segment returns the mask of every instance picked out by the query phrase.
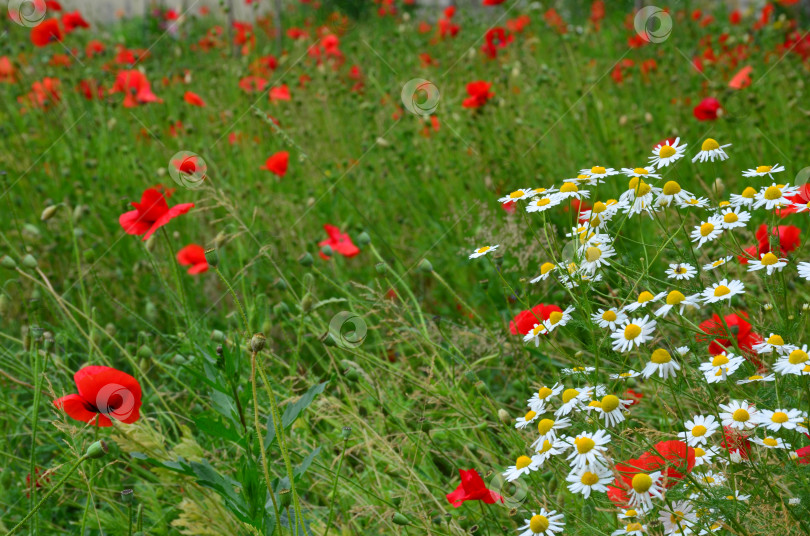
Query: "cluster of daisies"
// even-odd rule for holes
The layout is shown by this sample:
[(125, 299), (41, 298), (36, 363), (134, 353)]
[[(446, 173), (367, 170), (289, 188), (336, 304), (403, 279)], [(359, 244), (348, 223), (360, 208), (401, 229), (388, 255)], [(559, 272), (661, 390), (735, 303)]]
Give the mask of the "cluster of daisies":
[[(550, 333), (580, 316), (583, 325), (603, 328), (614, 353), (626, 355), (620, 361), (626, 368), (629, 353), (642, 354), (641, 367), (606, 372), (614, 385), (632, 378), (666, 380), (695, 371), (709, 384), (722, 384), (734, 376), (737, 385), (775, 382), (780, 375), (810, 375), (810, 358), (806, 345), (789, 344), (778, 334), (757, 338), (749, 348), (738, 348), (730, 342), (722, 350), (695, 356), (688, 346), (645, 347), (659, 336), (658, 326), (666, 323), (692, 332), (696, 326), (687, 316), (703, 308), (729, 306), (746, 293), (746, 285), (738, 279), (719, 276), (710, 284), (701, 284), (701, 278), (733, 261), (735, 252), (749, 271), (766, 277), (781, 272), (789, 263), (782, 248), (742, 249), (734, 231), (747, 228), (757, 210), (771, 217), (810, 210), (803, 188), (778, 183), (775, 177), (786, 169), (781, 165), (762, 165), (742, 172), (746, 179), (766, 179), (765, 184), (750, 186), (717, 205), (682, 188), (676, 180), (663, 181), (668, 167), (686, 156), (687, 146), (678, 138), (656, 145), (646, 167), (614, 169), (598, 165), (580, 171), (557, 188), (518, 189), (499, 199), (499, 203), (525, 203), (526, 213), (540, 212), (565, 204), (578, 221), (564, 233), (572, 247), (556, 248), (551, 238), (545, 247), (550, 260), (542, 263), (531, 284), (553, 279), (563, 285), (581, 306), (589, 297), (570, 290), (583, 285), (593, 286), (614, 272), (636, 282), (615, 246), (624, 225), (631, 217), (646, 215), (666, 242), (652, 259), (684, 242), (693, 262), (665, 263), (664, 280), (647, 267), (650, 280), (660, 283), (663, 290), (635, 292), (615, 306), (587, 307), (587, 312), (570, 307), (537, 318), (523, 341), (537, 345)], [(737, 492), (737, 482), (729, 482), (720, 466), (748, 462), (749, 445), (785, 451), (786, 459), (800, 457), (791, 447), (808, 432), (808, 413), (783, 405), (776, 388), (777, 410), (761, 409), (746, 400), (731, 399), (715, 408), (715, 414), (697, 415), (686, 421), (677, 438), (695, 455), (695, 479), (677, 484), (687, 499), (663, 501), (670, 485), (664, 471), (640, 473), (631, 478), (626, 504), (619, 503), (623, 527), (612, 535), (645, 535), (650, 527), (663, 527), (664, 534), (709, 534), (725, 526), (722, 514), (695, 502), (710, 489), (732, 490), (729, 500), (746, 501), (748, 497)], [(527, 477), (554, 459), (566, 460), (567, 490), (586, 499), (595, 494), (607, 493), (617, 477), (616, 463), (611, 456), (611, 435), (608, 430), (623, 423), (637, 398), (611, 394), (607, 386), (599, 384), (565, 388), (559, 383), (538, 389), (528, 401), (529, 411), (515, 423), (518, 429), (537, 427), (529, 455), (522, 455), (503, 473), (508, 482)], [(564, 530), (563, 514), (541, 508), (519, 528), (521, 536), (551, 536)], [(707, 138), (691, 161), (700, 163), (728, 160), (727, 145)], [(614, 189), (623, 174), (628, 183), (617, 199), (598, 200), (600, 184)], [(599, 369), (582, 366), (563, 370), (564, 375), (597, 378)], [(725, 253), (698, 263), (698, 254), (718, 245)], [(472, 259), (490, 254), (500, 246), (481, 247), (468, 256)], [(810, 263), (797, 263), (798, 275), (810, 281)], [(741, 378), (737, 370), (757, 368), (756, 373)], [(700, 221), (689, 231), (685, 221), (689, 216)], [(577, 421), (590, 431), (573, 432)], [(583, 210), (593, 191), (593, 206)], [(552, 410), (549, 403), (559, 397), (559, 404)], [(666, 210), (671, 207), (678, 211), (674, 216)]]

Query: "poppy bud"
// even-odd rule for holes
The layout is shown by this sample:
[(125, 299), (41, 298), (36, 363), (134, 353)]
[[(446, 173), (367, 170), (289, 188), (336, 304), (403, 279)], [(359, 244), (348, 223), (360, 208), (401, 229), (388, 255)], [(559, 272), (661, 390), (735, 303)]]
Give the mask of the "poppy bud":
[(341, 437), (344, 441), (348, 439), (350, 435), (352, 430), (350, 426), (345, 426), (344, 428), (343, 426), (341, 433)]
[(273, 307), (273, 310), (274, 314), (279, 315), (284, 315), (288, 313), (289, 313), (289, 307), (286, 303), (282, 301), (277, 304)]
[(465, 376), (469, 382), (476, 382), (477, 378), (476, 373), (470, 370), (465, 372)]
[(286, 281), (282, 278), (277, 278), (273, 284), (276, 289), (281, 290), (285, 290), (287, 289), (287, 285)]
[(322, 246), (320, 251), (322, 255), (326, 256), (327, 257), (332, 257), (333, 255), (333, 249), (328, 244), (323, 246)]
[(334, 337), (331, 332), (327, 332), (325, 336), (324, 336), (322, 340), (324, 344), (325, 345), (331, 347), (335, 347), (337, 343), (336, 342)]
[(88, 264), (92, 264), (95, 262), (96, 258), (96, 254), (94, 249), (86, 249), (83, 253), (83, 257), (84, 261)]
[(381, 275), (386, 273), (387, 268), (387, 264), (383, 262), (379, 262), (381, 263), (376, 264), (375, 268), (377, 272), (377, 273)]
[(222, 342), (225, 340), (225, 336), (223, 332), (216, 329), (212, 331), (211, 335), (211, 339), (215, 342)]
[(99, 440), (91, 444), (88, 448), (85, 454), (86, 458), (97, 459), (102, 457), (109, 451), (107, 443), (103, 440)]
[(266, 342), (266, 336), (262, 333), (257, 333), (253, 335), (250, 341), (250, 345), (252, 352), (257, 353), (261, 351), (264, 347)]
[(290, 507), (292, 500), (292, 495), (291, 490), (287, 489), (280, 489), (279, 492), (279, 506), (282, 510)]
[(138, 348), (137, 355), (139, 357), (146, 359), (152, 358), (154, 355), (154, 353), (150, 347), (146, 345), (143, 345)]
[(82, 205), (77, 205), (74, 209), (73, 213), (73, 217), (74, 221), (78, 221), (81, 217), (83, 214), (84, 210), (84, 206)]
[(350, 368), (345, 372), (345, 376), (347, 380), (353, 383), (357, 381), (359, 379), (360, 375), (358, 371), (354, 368)]
[(59, 206), (60, 205), (52, 205), (47, 207), (46, 207), (41, 214), (41, 221), (46, 221), (50, 219), (55, 213)]
[(44, 330), (40, 326), (32, 325), (29, 329), (29, 333), (32, 339), (37, 341), (40, 340), (43, 334)]
[(412, 524), (408, 517), (396, 511), (393, 515), (392, 520), (395, 524), (403, 526), (411, 525)]
[(212, 267), (216, 268), (218, 264), (218, 256), (217, 252), (215, 248), (212, 248), (205, 250), (204, 255), (207, 263)]
[(0, 265), (5, 268), (11, 270), (16, 269), (17, 265), (13, 258), (7, 255), (3, 255), (0, 259)]
[(356, 242), (358, 246), (363, 246), (367, 245), (371, 243), (371, 239), (368, 233), (364, 231), (364, 232), (360, 233), (356, 238)]
[(134, 502), (134, 490), (132, 489), (126, 489), (121, 492), (121, 499), (124, 504), (130, 504)]
[(306, 313), (310, 311), (314, 303), (314, 301), (313, 297), (309, 294), (308, 294), (306, 295), (305, 295), (301, 302), (301, 306), (303, 311)]
[(37, 268), (38, 263), (35, 257), (31, 254), (27, 254), (22, 260), (21, 263), (24, 267), (28, 268), (33, 269)]
[(314, 260), (312, 256), (312, 255), (307, 252), (300, 256), (298, 259), (299, 264), (306, 267), (312, 266)]
[(511, 417), (507, 411), (502, 408), (498, 410), (498, 417), (501, 422), (505, 424), (509, 424), (513, 421)]
[(145, 314), (147, 319), (151, 321), (155, 321), (158, 315), (158, 311), (156, 305), (151, 301), (147, 301), (145, 308)]
[(314, 276), (310, 273), (305, 273), (303, 277), (303, 282), (304, 286), (307, 290), (311, 289), (312, 286), (314, 282)]
[(147, 251), (152, 252), (154, 249), (156, 241), (155, 236), (157, 235), (152, 235), (147, 239), (145, 243), (145, 247)]

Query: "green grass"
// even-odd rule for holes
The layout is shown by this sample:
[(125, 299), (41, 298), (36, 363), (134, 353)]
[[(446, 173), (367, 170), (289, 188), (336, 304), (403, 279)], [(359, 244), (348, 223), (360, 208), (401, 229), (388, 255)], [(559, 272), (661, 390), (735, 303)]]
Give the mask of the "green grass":
[[(526, 502), (515, 512), (501, 506), (451, 508), (444, 496), (458, 485), (458, 469), (478, 468), (489, 485), (526, 447), (526, 436), (498, 418), (498, 409), (519, 417), (529, 392), (557, 377), (559, 367), (590, 363), (578, 353), (584, 346), (609, 349), (580, 318), (552, 344), (535, 348), (508, 334), (508, 322), (516, 313), (540, 302), (584, 306), (589, 300), (558, 285), (529, 285), (550, 251), (562, 251), (573, 213), (554, 212), (547, 218), (503, 212), (496, 200), (516, 188), (550, 186), (597, 162), (617, 168), (643, 165), (656, 142), (677, 134), (695, 150), (707, 136), (732, 145), (730, 162), (704, 166), (682, 161), (666, 176), (716, 202), (748, 185), (738, 171), (771, 161), (785, 164), (788, 182), (808, 163), (805, 68), (798, 56), (773, 54), (785, 31), (773, 25), (751, 35), (750, 57), (735, 68), (721, 63), (700, 74), (689, 66), (700, 38), (727, 30), (724, 11), (708, 29), (676, 14), (671, 39), (639, 49), (627, 49), (626, 6), (610, 9), (599, 33), (591, 32), (584, 7), (569, 16), (586, 30), (560, 36), (543, 23), (542, 11), (531, 11), (532, 24), (491, 62), (478, 53), (483, 33), (498, 17), (460, 11), (460, 36), (435, 45), (416, 30), (421, 15), (402, 20), (372, 18), (353, 25), (339, 44), (347, 60), (339, 70), (315, 66), (306, 53), (308, 42), (287, 40), (271, 84), (289, 84), (293, 100), (271, 104), (264, 94), (246, 95), (237, 85), (254, 58), (277, 51), (274, 40), (258, 31), (256, 51), (234, 58), (226, 48), (203, 52), (190, 48), (212, 26), (212, 20), (188, 21), (179, 40), (142, 21), (119, 22), (92, 35), (109, 46), (101, 57), (77, 61), (68, 69), (47, 65), (60, 46), (34, 50), (24, 29), (9, 23), (3, 50), (20, 68), (19, 83), (1, 86), (0, 126), (5, 148), (0, 154), (0, 253), (16, 260), (19, 269), (0, 271), (0, 406), (2, 473), (0, 530), (18, 523), (45, 492), (26, 494), (26, 477), (34, 466), (51, 473), (43, 489), (53, 486), (96, 438), (110, 440), (110, 455), (83, 463), (23, 530), (44, 534), (128, 534), (130, 510), (145, 534), (270, 534), (276, 510), (267, 498), (258, 438), (273, 430), (271, 395), (282, 413), (313, 387), (328, 382), (267, 452), (267, 468), (274, 491), (296, 489), (279, 495), (284, 535), (295, 516), (291, 495), (299, 496), (304, 520), (313, 534), (340, 534), (460, 534), (478, 525), (478, 534), (510, 534), (542, 504), (566, 511), (569, 534), (608, 534), (620, 527), (604, 495), (587, 504), (567, 493), (560, 470), (534, 474)], [(74, 391), (73, 372), (88, 364), (114, 366), (137, 377), (145, 393), (139, 422), (96, 430), (64, 416), (50, 401)], [(630, 221), (621, 227), (624, 250), (609, 294), (620, 299), (665, 280), (651, 263), (690, 259), (681, 239), (669, 243), (663, 229)], [(117, 68), (106, 71), (116, 42), (151, 50), (141, 65), (163, 103), (123, 109), (120, 93), (88, 102), (72, 89), (83, 79), (95, 78), (109, 89)], [(146, 243), (123, 232), (117, 218), (145, 189), (158, 183), (177, 188), (169, 203), (197, 204)], [(640, 387), (650, 402), (632, 422), (656, 439), (680, 431), (678, 410), (689, 413), (707, 399), (701, 389), (679, 382), (677, 395), (661, 382)], [(784, 285), (773, 289), (779, 314), (748, 308), (760, 333), (775, 325), (801, 341), (805, 287)], [(401, 85), (414, 78), (426, 78), (438, 86), (440, 130), (425, 138), (421, 118), (401, 110)], [(217, 248), (222, 276), (175, 274), (174, 252), (190, 242)], [(325, 222), (370, 239), (359, 256), (323, 261), (317, 256)], [(196, 152), (208, 163), (208, 182), (195, 191), (176, 185), (165, 169), (180, 150)], [(735, 514), (751, 535), (776, 522), (797, 535), (801, 529), (764, 490), (756, 495), (761, 511)], [(50, 110), (22, 109), (16, 100), (46, 75), (61, 79), (62, 101)], [(330, 322), (341, 310), (356, 313), (369, 330), (361, 345), (345, 347), (329, 339)], [(461, 108), (468, 81), (489, 80), (496, 97), (478, 111)], [(691, 108), (705, 96), (717, 97), (726, 111), (717, 122), (697, 122)], [(283, 179), (259, 169), (269, 154), (290, 150), (289, 172)], [(245, 331), (265, 333), (268, 346), (256, 356), (261, 374), (253, 374)], [(727, 88), (728, 79), (744, 64), (754, 65), (754, 84), (739, 92)], [(795, 494), (807, 491), (805, 475), (788, 467), (778, 482)], [(495, 262), (466, 260), (470, 250), (489, 243), (503, 245)], [(631, 76), (617, 85), (609, 74), (623, 57), (636, 61)], [(356, 63), (364, 74), (364, 92), (352, 92), (347, 68)], [(181, 98), (187, 89), (201, 95), (208, 107), (192, 109)], [(599, 191), (599, 198), (617, 197), (626, 187), (623, 178)], [(92, 34), (78, 30), (64, 42), (81, 50)], [(628, 440), (618, 452), (630, 458), (643, 446)], [(305, 13), (289, 11), (285, 25), (302, 25)], [(652, 58), (658, 68), (642, 77), (637, 65)], [(225, 281), (229, 282), (245, 310), (247, 329)], [(439, 65), (421, 67), (420, 52), (429, 52)], [(754, 242), (752, 226), (738, 235), (743, 246)], [(677, 345), (693, 345), (693, 332), (685, 328)], [(169, 137), (168, 125), (180, 119), (183, 134)], [(745, 38), (743, 26), (729, 29), (737, 44)], [(127, 504), (119, 492), (134, 488), (134, 502)], [(228, 144), (230, 132), (241, 132), (243, 142)], [(311, 267), (297, 261), (306, 252), (315, 258)], [(21, 265), (28, 253), (37, 260), (36, 268)], [(411, 525), (395, 524), (394, 513), (406, 516)], [(602, 366), (625, 364), (614, 354)], [(796, 382), (794, 404), (805, 404)], [(304, 89), (297, 86), (304, 73), (312, 79)], [(57, 210), (44, 222), (40, 215), (54, 205)], [(808, 229), (802, 214), (790, 223)]]

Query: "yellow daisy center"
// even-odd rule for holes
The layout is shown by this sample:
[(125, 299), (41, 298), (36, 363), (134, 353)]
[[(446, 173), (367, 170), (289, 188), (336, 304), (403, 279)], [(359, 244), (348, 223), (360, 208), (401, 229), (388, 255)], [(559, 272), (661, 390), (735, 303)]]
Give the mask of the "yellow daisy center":
[(620, 402), (619, 398), (614, 395), (606, 395), (601, 401), (601, 408), (604, 412), (608, 413), (614, 410), (620, 406)]
[(553, 393), (552, 389), (549, 388), (545, 386), (538, 391), (538, 397), (541, 401), (545, 399)]
[(714, 367), (718, 367), (726, 364), (729, 363), (729, 358), (725, 355), (722, 354), (714, 356), (714, 357), (712, 361), (712, 366)]
[(540, 515), (534, 515), (530, 520), (529, 527), (532, 532), (536, 534), (543, 533), (548, 529), (550, 524), (548, 519), (544, 516)]
[(707, 138), (703, 143), (701, 147), (701, 151), (710, 151), (715, 150), (720, 148), (719, 144), (716, 140), (711, 138)]
[(648, 174), (648, 171), (644, 168), (636, 168), (633, 170), (635, 174), (640, 175), (644, 175)]
[(728, 295), (731, 291), (729, 287), (724, 285), (718, 285), (714, 290), (714, 296), (716, 297), (720, 297)]
[(567, 193), (578, 192), (578, 188), (576, 184), (572, 183), (566, 183), (561, 186), (560, 191), (560, 192), (565, 193)]
[(542, 435), (546, 435), (550, 431), (551, 431), (556, 421), (549, 419), (542, 419), (538, 424), (538, 432)]
[(778, 445), (778, 441), (775, 439), (771, 437), (767, 437), (763, 439), (763, 443), (768, 446), (772, 447), (776, 447)]
[(760, 375), (753, 375), (749, 377), (748, 376), (748, 380), (754, 381), (755, 380), (762, 380), (764, 377)]
[(594, 440), (588, 437), (583, 436), (575, 439), (575, 443), (578, 453), (585, 454), (591, 451), (596, 445)]
[(736, 223), (738, 220), (738, 216), (736, 213), (732, 212), (728, 212), (724, 214), (723, 219), (725, 223)]
[(624, 330), (624, 338), (627, 340), (632, 340), (639, 336), (643, 332), (640, 326), (631, 323), (626, 326)]
[(706, 427), (702, 425), (698, 425), (693, 428), (691, 432), (694, 437), (700, 437), (704, 436), (707, 431)]
[(491, 249), (489, 246), (485, 246), (476, 250), (477, 253), (484, 253)]
[(764, 194), (764, 198), (768, 200), (774, 200), (778, 199), (782, 197), (782, 193), (781, 189), (776, 186), (770, 186), (765, 190)]
[(549, 316), (549, 320), (551, 324), (556, 324), (562, 320), (563, 318), (563, 313), (562, 313), (558, 311), (553, 311)]
[(552, 445), (550, 441), (546, 439), (547, 440), (544, 440), (542, 448), (537, 452), (541, 453), (545, 453), (552, 449)]
[(598, 214), (604, 212), (607, 208), (607, 207), (604, 202), (598, 201), (594, 204), (592, 211), (594, 213)]
[(643, 529), (641, 523), (635, 522), (631, 523), (626, 526), (626, 532), (630, 533), (631, 532), (635, 531), (639, 531)]
[(741, 408), (734, 411), (732, 415), (732, 419), (737, 422), (745, 422), (749, 420), (750, 416), (747, 410)]
[(616, 313), (611, 310), (609, 310), (604, 312), (601, 316), (602, 319), (609, 322), (612, 322), (616, 321), (617, 317)]
[(639, 294), (637, 301), (639, 303), (645, 303), (653, 299), (654, 295), (648, 291), (644, 291)]
[(666, 158), (674, 155), (677, 151), (672, 147), (668, 145), (665, 145), (660, 148), (659, 153), (659, 157), (662, 158)]
[(579, 395), (579, 392), (575, 389), (571, 388), (565, 390), (562, 395), (562, 399), (563, 403), (567, 403)]
[(810, 358), (806, 352), (800, 349), (796, 349), (791, 352), (788, 358), (789, 363), (795, 365), (805, 363)]
[(591, 169), (591, 173), (596, 174), (602, 174), (606, 173), (606, 168), (601, 166), (593, 166)]
[(769, 252), (762, 256), (760, 263), (767, 266), (769, 265), (773, 265), (779, 262), (779, 260), (774, 254)]
[(642, 197), (650, 192), (651, 188), (648, 184), (641, 180), (637, 177), (633, 177), (629, 182), (629, 189), (635, 192), (635, 196)]
[(668, 295), (665, 302), (669, 305), (678, 305), (685, 299), (685, 295), (679, 291), (673, 289)]
[(756, 194), (756, 190), (752, 187), (751, 188), (750, 186), (745, 188), (741, 194), (741, 197), (745, 198), (750, 199), (754, 198)]
[(594, 473), (586, 471), (581, 477), (581, 483), (587, 486), (592, 486), (599, 482), (599, 476)]
[(672, 512), (670, 516), (670, 520), (673, 525), (677, 524), (684, 519), (685, 515), (684, 512), (680, 511), (674, 511), (676, 512)]
[(542, 264), (540, 270), (542, 275), (544, 275), (551, 271), (551, 270), (555, 268), (554, 264), (550, 262), (547, 262)]
[(682, 189), (680, 185), (675, 181), (668, 181), (663, 188), (663, 193), (669, 196), (674, 195), (680, 193)]
[(545, 197), (535, 201), (536, 206), (541, 206), (539, 207), (545, 206), (551, 203), (551, 199), (547, 197)]
[(778, 412), (774, 412), (771, 418), (772, 422), (779, 424), (781, 424), (786, 422), (790, 419), (786, 413), (777, 411)]
[(705, 237), (709, 235), (714, 231), (715, 227), (711, 222), (706, 222), (700, 225), (700, 232), (701, 236)]
[(654, 351), (651, 355), (650, 362), (657, 364), (664, 364), (670, 362), (672, 358), (669, 352), (663, 348), (659, 348)]
[(724, 201), (720, 201), (718, 204), (719, 207), (723, 207), (730, 206), (730, 202), (726, 200), (722, 200)]
[(769, 337), (766, 342), (771, 345), (780, 346), (784, 345), (785, 344), (783, 338), (779, 335), (774, 334), (770, 336)]
[(634, 490), (638, 493), (645, 493), (651, 488), (653, 484), (653, 480), (648, 474), (642, 473), (637, 473), (632, 479), (632, 486)]
[(526, 421), (530, 421), (535, 418), (537, 414), (535, 411), (531, 410), (525, 414), (524, 419)]
[(695, 457), (697, 458), (702, 457), (706, 454), (705, 450), (699, 447), (695, 447)]
[(528, 467), (532, 462), (531, 458), (527, 456), (521, 456), (517, 458), (516, 463), (516, 468), (518, 469), (522, 469)]
[(509, 199), (516, 199), (524, 196), (524, 192), (520, 190), (516, 191), (514, 191), (510, 193), (509, 197), (511, 198)]
[(762, 166), (757, 166), (756, 171), (758, 173), (766, 173), (771, 171), (772, 167), (773, 166), (764, 165), (760, 165)]

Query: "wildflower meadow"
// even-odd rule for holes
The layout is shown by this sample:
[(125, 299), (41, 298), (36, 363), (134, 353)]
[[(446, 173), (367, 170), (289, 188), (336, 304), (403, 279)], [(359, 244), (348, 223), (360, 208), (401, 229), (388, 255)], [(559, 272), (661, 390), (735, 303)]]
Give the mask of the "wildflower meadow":
[(0, 424), (0, 535), (346, 536), (351, 535), (617, 536), (810, 534), (810, 250), (810, 34), (810, 1), (313, 0), (133, 1), (109, 17), (100, 4), (68, 0), (7, 0), (0, 51)]

